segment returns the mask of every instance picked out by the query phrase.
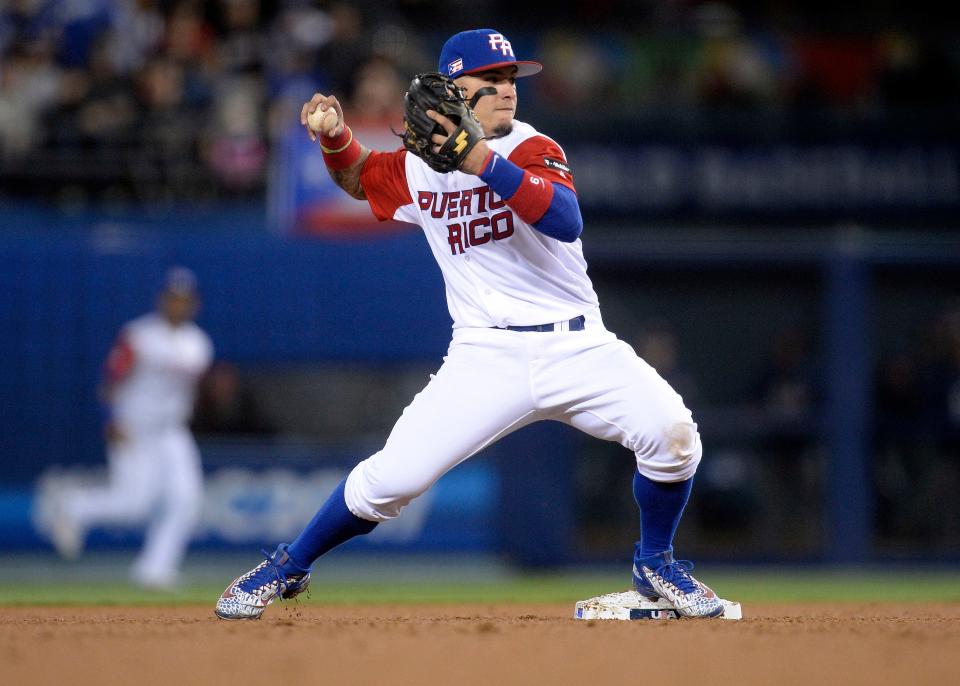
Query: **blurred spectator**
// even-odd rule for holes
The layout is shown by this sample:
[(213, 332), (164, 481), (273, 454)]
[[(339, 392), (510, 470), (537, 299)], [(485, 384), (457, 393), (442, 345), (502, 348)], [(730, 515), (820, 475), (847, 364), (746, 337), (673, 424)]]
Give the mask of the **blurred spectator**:
[(879, 42), (879, 61), (877, 79), (878, 94), (882, 103), (889, 106), (935, 106), (950, 103), (956, 104), (960, 98), (960, 83), (955, 66), (951, 64), (946, 54), (934, 43), (921, 41), (900, 31), (884, 35)]
[(218, 362), (211, 369), (201, 382), (199, 387), (192, 425), (194, 432), (201, 436), (262, 436), (275, 434), (277, 430), (271, 421), (265, 416), (252, 392), (242, 383), (238, 370), (235, 365), (225, 362)]
[(214, 94), (213, 112), (203, 145), (203, 156), (222, 188), (230, 194), (240, 194), (263, 188), (268, 157), (263, 86), (256, 74), (244, 77), (236, 77), (220, 83)]
[(676, 105), (691, 101), (689, 76), (697, 67), (701, 42), (695, 35), (686, 33), (665, 33), (661, 34), (639, 34), (631, 37), (626, 41), (624, 49), (624, 72), (619, 88), (619, 97), (628, 102), (652, 107)]
[(895, 542), (906, 539), (957, 543), (960, 539), (960, 514), (956, 494), (960, 486), (960, 305), (949, 305), (933, 321), (924, 324), (912, 338), (911, 350), (889, 353), (883, 357), (877, 372), (875, 438), (878, 530), (883, 540)]
[[(737, 540), (726, 543), (736, 548), (742, 546), (749, 536), (748, 532), (758, 522), (762, 489), (757, 483), (758, 477), (762, 470), (757, 468), (757, 459), (747, 451), (728, 448), (715, 448), (698, 470), (696, 509), (701, 528), (710, 533), (711, 537), (722, 541), (734, 535)], [(784, 542), (780, 531), (774, 531), (771, 537), (766, 531), (760, 546), (780, 545)]]
[(219, 0), (222, 26), (217, 45), (217, 54), (218, 70), (222, 75), (260, 74), (263, 70), (267, 55), (267, 41), (263, 27), (266, 23), (262, 6), (260, 0)]
[(818, 491), (819, 472), (816, 450), (820, 443), (818, 435), (818, 419), (821, 407), (821, 392), (811, 348), (811, 334), (805, 326), (789, 326), (775, 332), (767, 358), (756, 384), (755, 398), (760, 412), (761, 424), (758, 448), (767, 483), (768, 527), (767, 538), (802, 547), (818, 539), (820, 521), (812, 521), (808, 507)]
[(928, 476), (931, 456), (930, 427), (926, 409), (928, 404), (921, 382), (921, 374), (916, 356), (908, 352), (900, 351), (885, 356), (879, 363), (875, 393), (874, 453), (875, 457), (874, 477), (877, 495), (877, 529), (881, 537), (888, 538), (900, 535), (927, 535), (929, 531), (918, 531), (923, 527), (923, 507), (917, 499), (923, 489), (922, 484)]
[(935, 357), (929, 373), (931, 396), (933, 400), (932, 414), (935, 419), (936, 458), (931, 477), (932, 483), (927, 502), (929, 510), (937, 509), (939, 515), (932, 523), (936, 535), (950, 545), (960, 544), (960, 499), (957, 495), (960, 490), (960, 303), (955, 303), (944, 310), (935, 325), (936, 338)]
[(268, 156), (266, 133), (267, 94), (264, 79), (268, 43), (264, 28), (264, 10), (259, 0), (220, 0), (220, 34), (216, 47), (217, 78), (212, 101), (212, 114), (203, 145), (203, 156), (224, 190), (231, 194), (262, 190)]
[(686, 405), (695, 405), (701, 396), (698, 385), (692, 373), (682, 368), (679, 362), (678, 337), (672, 324), (668, 320), (658, 319), (646, 322), (635, 337), (634, 347), (638, 356), (652, 366), (683, 398)]
[(45, 135), (41, 127), (41, 115), (59, 100), (62, 77), (62, 72), (52, 60), (52, 53), (49, 42), (37, 41), (32, 43), (18, 43), (9, 48), (5, 58), (0, 59), (0, 154), (6, 157), (21, 157), (40, 142)]
[(200, 124), (197, 111), (187, 103), (185, 88), (186, 77), (182, 64), (161, 54), (150, 58), (139, 74), (137, 80), (139, 115), (137, 128), (140, 150), (134, 161), (138, 196), (150, 201), (173, 201), (177, 198), (198, 198), (205, 186), (197, 176), (194, 163), (196, 142), (195, 133)]
[(960, 303), (947, 308), (940, 316), (934, 328), (936, 335), (935, 357), (930, 376), (933, 386), (934, 410), (933, 414), (936, 419), (938, 442), (945, 457), (955, 464), (960, 465)]
[(86, 75), (86, 91), (76, 105), (73, 118), (73, 124), (82, 144), (88, 147), (111, 147), (123, 142), (132, 132), (136, 119), (137, 107), (134, 96), (135, 92), (131, 80), (117, 69), (111, 54), (112, 37), (107, 33), (103, 33), (94, 41), (90, 50), (89, 65)]
[(130, 196), (134, 177), (131, 152), (139, 114), (133, 77), (118, 70), (112, 55), (113, 35), (104, 30), (91, 40), (87, 50), (88, 60), (86, 67), (71, 67), (64, 72), (56, 106), (44, 114), (47, 148), (52, 151), (51, 155), (38, 161), (52, 178), (39, 185), (40, 189), (57, 191), (59, 196), (81, 205), (89, 201), (106, 202)]
[[(537, 91), (548, 103), (565, 106), (575, 106), (595, 103), (599, 100), (608, 100), (614, 84), (615, 72), (610, 68), (609, 59), (605, 57), (603, 44), (579, 32), (560, 29), (547, 32), (540, 41), (540, 59), (551, 67), (542, 72), (540, 81), (536, 85)], [(521, 95), (520, 105), (522, 118), (523, 99)]]
[(316, 53), (315, 64), (318, 81), (316, 91), (348, 94), (352, 89), (354, 73), (371, 52), (371, 47), (366, 40), (365, 26), (363, 14), (353, 3), (343, 2), (333, 2), (328, 11), (329, 23), (329, 33), (327, 39)]
[(326, 12), (307, 4), (292, 3), (280, 11), (271, 29), (269, 40), (269, 59), (267, 64), (266, 83), (271, 103), (268, 128), (271, 139), (275, 140), (288, 130), (291, 121), (298, 122), (302, 103), (321, 87), (314, 71), (315, 53), (328, 40), (332, 29), (332, 21)]
[(757, 39), (752, 39), (743, 33), (741, 18), (733, 8), (721, 2), (708, 2), (698, 7), (695, 16), (695, 20), (704, 41), (701, 52), (701, 63), (694, 72), (697, 98), (706, 104), (747, 105), (773, 101), (778, 94), (778, 84), (769, 52), (764, 52), (764, 47)]
[(818, 410), (820, 392), (810, 350), (810, 335), (804, 326), (792, 326), (781, 329), (774, 334), (766, 363), (757, 383), (757, 398), (765, 416), (767, 424), (778, 428), (777, 432), (783, 440), (791, 433), (802, 435), (810, 432)]
[(377, 127), (385, 125), (392, 125), (398, 128), (403, 126), (403, 98), (408, 83), (401, 79), (395, 65), (384, 57), (374, 56), (360, 66), (348, 101), (350, 109), (347, 115), (352, 127)]
[(69, 68), (82, 68), (93, 60), (97, 44), (103, 49), (101, 38), (110, 29), (112, 22), (112, 12), (117, 3), (112, 0), (79, 0), (74, 2), (58, 3), (36, 2), (32, 3), (36, 21), (57, 37), (58, 52), (57, 56), (60, 63)]
[(877, 76), (874, 40), (869, 36), (798, 35), (794, 37), (792, 47), (797, 65), (797, 73), (793, 87), (792, 100), (800, 106), (841, 106), (856, 108), (866, 104), (875, 88)]
[(159, 0), (123, 0), (113, 5), (112, 24), (112, 34), (115, 38), (111, 46), (112, 58), (118, 70), (123, 73), (131, 73), (141, 68), (148, 57), (156, 53), (161, 47), (165, 29), (165, 19), (161, 11)]
[(212, 83), (216, 77), (216, 36), (212, 27), (206, 22), (197, 0), (181, 0), (175, 4), (167, 21), (161, 53), (180, 64), (184, 71), (184, 95), (187, 101), (200, 112), (209, 105), (211, 95)]

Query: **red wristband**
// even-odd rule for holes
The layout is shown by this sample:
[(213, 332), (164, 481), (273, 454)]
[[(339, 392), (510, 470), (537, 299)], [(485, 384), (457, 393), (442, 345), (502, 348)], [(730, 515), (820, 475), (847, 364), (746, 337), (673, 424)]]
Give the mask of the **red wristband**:
[(333, 171), (343, 170), (354, 164), (361, 155), (361, 145), (354, 139), (351, 129), (345, 125), (343, 131), (336, 137), (321, 136), (320, 145), (326, 166)]

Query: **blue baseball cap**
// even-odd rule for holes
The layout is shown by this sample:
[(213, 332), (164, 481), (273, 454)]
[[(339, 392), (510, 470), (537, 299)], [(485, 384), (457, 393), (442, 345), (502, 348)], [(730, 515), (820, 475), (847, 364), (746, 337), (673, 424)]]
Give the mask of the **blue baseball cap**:
[(540, 72), (544, 67), (536, 61), (518, 61), (515, 56), (510, 41), (501, 33), (493, 29), (477, 29), (458, 33), (448, 39), (441, 50), (438, 69), (440, 73), (453, 78), (471, 73), (508, 66), (518, 66), (517, 77), (529, 76)]

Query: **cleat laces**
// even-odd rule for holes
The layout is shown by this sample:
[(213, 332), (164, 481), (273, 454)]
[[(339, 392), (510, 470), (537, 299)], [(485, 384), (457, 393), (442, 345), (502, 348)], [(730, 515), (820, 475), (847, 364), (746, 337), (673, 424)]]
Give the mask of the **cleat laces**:
[(688, 560), (676, 560), (662, 565), (656, 569), (654, 573), (662, 578), (668, 583), (674, 586), (678, 590), (685, 595), (690, 595), (702, 592), (698, 584), (694, 581), (689, 572), (694, 568), (693, 562)]
[(272, 555), (261, 548), (261, 552), (266, 560), (250, 573), (249, 577), (240, 582), (239, 587), (245, 592), (257, 595), (261, 595), (268, 589), (275, 587), (278, 595), (282, 596), (288, 585), (287, 577)]

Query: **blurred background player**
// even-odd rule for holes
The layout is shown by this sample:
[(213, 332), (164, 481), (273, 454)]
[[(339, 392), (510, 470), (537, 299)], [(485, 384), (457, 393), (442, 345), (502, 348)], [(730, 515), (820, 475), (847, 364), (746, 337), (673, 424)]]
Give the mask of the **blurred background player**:
[(104, 431), (109, 463), (109, 483), (96, 488), (68, 487), (56, 502), (51, 537), (59, 554), (73, 560), (81, 554), (87, 532), (94, 526), (147, 526), (143, 548), (131, 571), (133, 583), (152, 588), (170, 588), (176, 584), (180, 564), (202, 505), (202, 473), (198, 448), (188, 428), (198, 381), (212, 361), (213, 347), (209, 336), (194, 323), (199, 304), (194, 273), (179, 266), (169, 269), (155, 310), (124, 325), (107, 359), (102, 399), (107, 415)]

